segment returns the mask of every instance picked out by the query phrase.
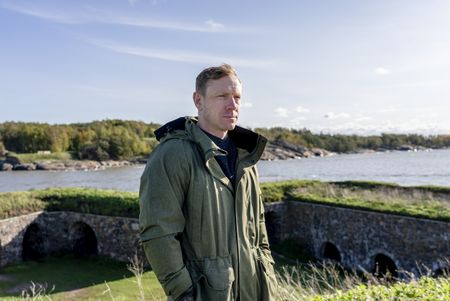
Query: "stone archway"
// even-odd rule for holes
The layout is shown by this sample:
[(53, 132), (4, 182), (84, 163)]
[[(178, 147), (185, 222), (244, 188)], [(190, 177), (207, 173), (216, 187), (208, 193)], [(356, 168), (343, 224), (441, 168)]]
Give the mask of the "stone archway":
[(373, 271), (372, 271), (374, 275), (378, 277), (389, 278), (398, 277), (397, 267), (394, 261), (388, 256), (384, 254), (380, 253), (375, 255), (374, 260)]
[(450, 267), (441, 267), (436, 269), (432, 272), (431, 276), (436, 277), (450, 277)]
[(322, 257), (325, 259), (334, 260), (332, 261), (340, 262), (341, 260), (341, 255), (338, 249), (333, 243), (329, 242), (325, 242), (322, 246)]
[(44, 236), (42, 231), (36, 223), (32, 223), (26, 228), (23, 239), (22, 244), (22, 258), (24, 261), (29, 260), (37, 260), (42, 258), (46, 255), (44, 247)]
[(273, 212), (267, 212), (264, 214), (265, 220), (266, 228), (269, 241), (270, 244), (274, 244), (279, 243), (279, 238), (277, 234), (276, 227), (276, 223), (277, 217), (275, 213)]
[(70, 230), (70, 234), (73, 254), (74, 253), (75, 257), (87, 257), (94, 256), (98, 254), (97, 240), (95, 233), (90, 226), (83, 222), (77, 222), (72, 225)]

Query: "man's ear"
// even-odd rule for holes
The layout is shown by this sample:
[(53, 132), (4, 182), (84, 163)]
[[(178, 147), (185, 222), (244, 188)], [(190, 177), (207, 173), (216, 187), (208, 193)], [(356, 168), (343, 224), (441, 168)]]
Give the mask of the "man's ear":
[(195, 91), (194, 93), (193, 91), (193, 100), (196, 107), (198, 111), (201, 111), (203, 108), (203, 98), (199, 92)]

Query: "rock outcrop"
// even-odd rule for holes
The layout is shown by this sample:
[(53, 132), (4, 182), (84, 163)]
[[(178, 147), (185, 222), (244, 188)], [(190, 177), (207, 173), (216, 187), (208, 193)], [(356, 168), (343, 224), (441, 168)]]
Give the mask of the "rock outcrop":
[(22, 171), (36, 170), (57, 171), (67, 171), (90, 170), (95, 170), (104, 169), (112, 167), (118, 167), (132, 165), (132, 163), (124, 160), (120, 161), (103, 161), (101, 162), (89, 160), (82, 160), (60, 161), (54, 161), (50, 160), (30, 163), (22, 163), (18, 160), (14, 162), (10, 160), (4, 160), (0, 162), (0, 171), (9, 171), (13, 170)]
[(323, 149), (315, 148), (309, 149), (303, 146), (299, 146), (290, 144), (285, 142), (280, 142), (277, 141), (273, 142), (269, 142), (261, 158), (263, 160), (280, 160), (293, 159), (315, 157), (323, 157), (332, 155), (336, 154)]

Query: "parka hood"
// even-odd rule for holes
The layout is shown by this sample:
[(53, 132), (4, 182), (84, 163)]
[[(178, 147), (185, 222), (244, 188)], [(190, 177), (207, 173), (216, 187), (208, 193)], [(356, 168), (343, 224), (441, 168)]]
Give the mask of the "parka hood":
[[(205, 154), (211, 151), (215, 152), (217, 151), (221, 151), (209, 138), (204, 142), (206, 136), (197, 125), (198, 118), (194, 117), (186, 116), (171, 121), (154, 131), (157, 140), (162, 143), (171, 139), (187, 139), (198, 143), (205, 153)], [(256, 162), (261, 157), (268, 139), (250, 130), (237, 126), (233, 130), (228, 131), (228, 135), (233, 141), (237, 148), (240, 148), (245, 150), (252, 155)]]

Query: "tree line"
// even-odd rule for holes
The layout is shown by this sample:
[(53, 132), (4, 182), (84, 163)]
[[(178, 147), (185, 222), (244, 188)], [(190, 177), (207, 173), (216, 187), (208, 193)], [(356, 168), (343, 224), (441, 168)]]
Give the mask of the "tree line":
[(74, 159), (86, 159), (102, 161), (107, 160), (121, 160), (130, 159), (134, 157), (149, 154), (156, 144), (153, 132), (159, 125), (151, 123), (149, 124), (139, 121), (105, 120), (86, 123), (77, 123), (71, 124), (51, 125), (46, 123), (10, 122), (0, 123), (0, 152), (9, 151), (19, 153), (34, 153), (39, 151), (64, 152), (71, 152)]
[(320, 133), (316, 134), (307, 129), (288, 129), (280, 127), (272, 128), (256, 128), (255, 131), (261, 134), (273, 143), (282, 145), (287, 143), (296, 146), (302, 146), (310, 148), (320, 148), (339, 153), (353, 152), (359, 149), (386, 150), (395, 150), (407, 145), (407, 146), (431, 148), (441, 148), (450, 147), (450, 135), (430, 135), (426, 136), (417, 134), (392, 134), (384, 133), (380, 135), (364, 136), (353, 135), (331, 134)]
[[(45, 123), (13, 122), (0, 123), (0, 153), (7, 151), (18, 153), (33, 153), (44, 150), (48, 150), (52, 152), (70, 152), (75, 159), (106, 160), (122, 160), (131, 159), (135, 157), (148, 155), (157, 144), (153, 131), (160, 125), (152, 123), (146, 123), (139, 121), (111, 120), (104, 120), (84, 123), (52, 125)], [(415, 134), (386, 134), (367, 136), (315, 133), (307, 129), (288, 129), (280, 127), (272, 128), (256, 128), (255, 131), (265, 136), (270, 142), (283, 145), (287, 144), (312, 148), (320, 148), (339, 153), (350, 152), (360, 149), (371, 149), (376, 150), (383, 149), (392, 150), (397, 149), (404, 145), (418, 146), (428, 148), (439, 148), (450, 147), (450, 135), (431, 135), (427, 136)]]

